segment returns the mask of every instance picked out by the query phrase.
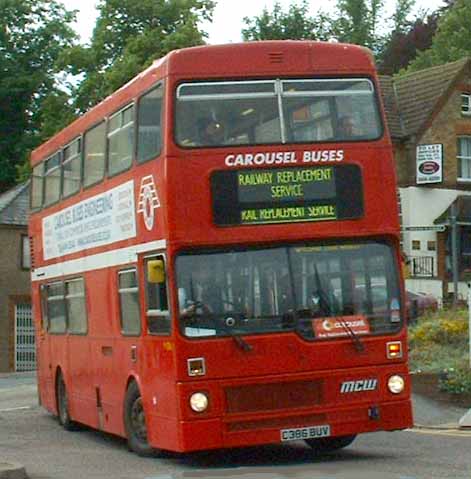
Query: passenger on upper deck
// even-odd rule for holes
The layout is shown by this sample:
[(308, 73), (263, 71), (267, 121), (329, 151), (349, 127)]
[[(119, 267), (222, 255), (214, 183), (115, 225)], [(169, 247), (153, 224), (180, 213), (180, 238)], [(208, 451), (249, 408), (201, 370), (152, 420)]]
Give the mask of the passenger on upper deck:
[(223, 124), (217, 121), (212, 118), (200, 118), (197, 125), (198, 127), (199, 143), (203, 146), (220, 145), (224, 143), (224, 128)]
[(354, 130), (355, 125), (352, 117), (348, 115), (344, 115), (346, 116), (341, 117), (338, 122), (338, 129), (337, 127), (338, 135), (339, 139), (349, 139), (351, 138), (355, 135)]

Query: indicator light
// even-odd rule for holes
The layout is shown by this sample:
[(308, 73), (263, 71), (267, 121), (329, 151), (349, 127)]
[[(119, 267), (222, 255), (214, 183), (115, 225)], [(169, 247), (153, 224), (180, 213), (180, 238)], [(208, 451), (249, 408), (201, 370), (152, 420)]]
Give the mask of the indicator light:
[(204, 376), (205, 374), (205, 359), (203, 358), (191, 358), (187, 360), (188, 371), (188, 375), (191, 376)]
[(387, 358), (389, 359), (393, 359), (402, 358), (403, 355), (402, 350), (402, 344), (399, 340), (395, 342), (389, 342), (386, 344), (387, 352)]

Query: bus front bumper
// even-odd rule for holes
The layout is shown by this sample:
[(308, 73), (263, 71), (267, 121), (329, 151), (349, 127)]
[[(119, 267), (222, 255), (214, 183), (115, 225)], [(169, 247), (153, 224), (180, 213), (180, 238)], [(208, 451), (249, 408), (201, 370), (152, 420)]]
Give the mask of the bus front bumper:
[[(308, 428), (313, 428), (317, 431), (328, 432), (328, 437), (342, 436), (379, 431), (389, 431), (410, 428), (412, 424), (411, 401), (407, 399), (398, 401), (385, 402), (380, 404), (356, 405), (323, 409), (321, 413), (303, 412), (299, 411), (295, 414), (268, 414), (239, 417), (235, 416), (222, 418), (201, 419), (189, 421), (181, 421), (176, 428), (179, 432), (176, 438), (178, 442), (171, 448), (181, 452), (185, 452), (223, 448), (251, 446), (281, 442), (299, 439), (293, 431), (304, 431)], [(290, 434), (285, 433), (290, 430)]]

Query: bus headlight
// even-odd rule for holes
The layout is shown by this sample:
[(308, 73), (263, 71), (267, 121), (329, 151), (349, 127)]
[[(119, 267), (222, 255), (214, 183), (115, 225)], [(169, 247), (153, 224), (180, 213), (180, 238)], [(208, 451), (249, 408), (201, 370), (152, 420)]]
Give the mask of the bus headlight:
[(208, 399), (207, 395), (201, 392), (196, 392), (198, 393), (193, 393), (190, 398), (190, 406), (193, 411), (198, 412), (202, 412), (206, 410), (208, 406)]
[(400, 393), (404, 390), (405, 384), (404, 380), (401, 376), (397, 375), (394, 375), (389, 378), (388, 383), (388, 387), (391, 393), (395, 394), (399, 394)]

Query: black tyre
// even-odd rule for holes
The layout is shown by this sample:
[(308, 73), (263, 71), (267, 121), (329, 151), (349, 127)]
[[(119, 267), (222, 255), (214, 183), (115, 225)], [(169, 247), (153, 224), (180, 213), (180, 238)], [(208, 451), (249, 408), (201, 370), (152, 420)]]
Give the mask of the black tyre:
[(56, 392), (57, 410), (59, 423), (63, 426), (63, 428), (69, 431), (77, 430), (77, 424), (73, 421), (71, 419), (69, 412), (69, 407), (68, 396), (66, 386), (61, 372), (59, 372), (57, 377), (56, 384)]
[(124, 403), (124, 423), (129, 449), (139, 455), (146, 457), (160, 455), (160, 450), (153, 449), (149, 444), (147, 438), (147, 429), (144, 410), (141, 395), (138, 386), (135, 382), (131, 382), (126, 392)]
[(306, 443), (317, 453), (321, 453), (333, 451), (344, 448), (352, 443), (356, 437), (356, 435), (350, 435), (348, 436), (342, 436), (330, 438), (310, 439), (306, 440)]

